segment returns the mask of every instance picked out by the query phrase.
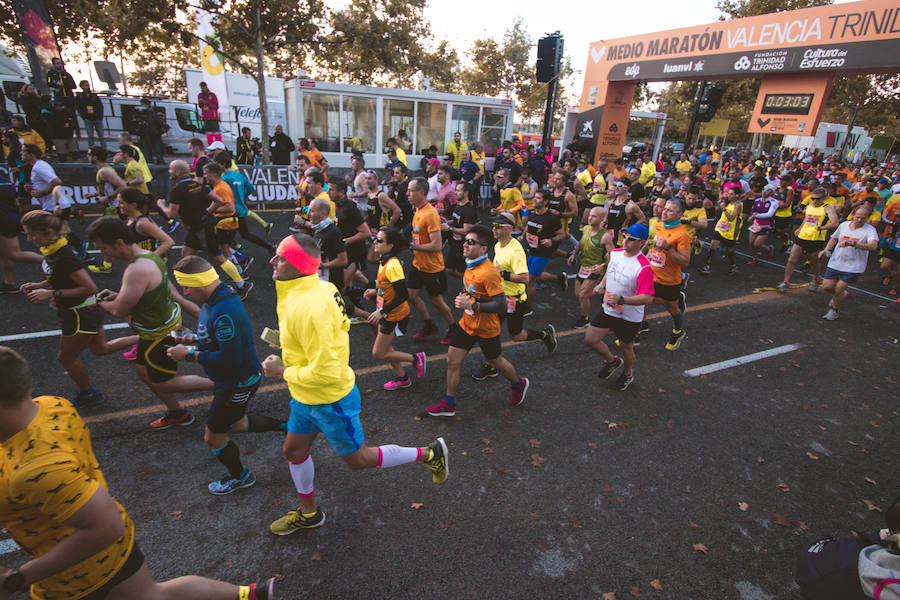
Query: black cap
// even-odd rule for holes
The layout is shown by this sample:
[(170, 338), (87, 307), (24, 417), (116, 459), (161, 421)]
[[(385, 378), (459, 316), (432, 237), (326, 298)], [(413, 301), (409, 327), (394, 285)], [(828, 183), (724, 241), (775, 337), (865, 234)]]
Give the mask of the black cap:
[(508, 216), (503, 213), (498, 214), (493, 216), (490, 219), (492, 223), (501, 225), (510, 226), (514, 226), (516, 225), (515, 221)]

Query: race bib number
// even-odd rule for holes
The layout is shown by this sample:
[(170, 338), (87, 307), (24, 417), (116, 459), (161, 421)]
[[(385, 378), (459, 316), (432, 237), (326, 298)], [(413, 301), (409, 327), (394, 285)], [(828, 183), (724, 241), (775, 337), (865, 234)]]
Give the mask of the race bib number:
[(761, 231), (763, 227), (756, 222), (752, 223), (748, 229), (748, 230), (753, 233), (757, 233)]
[(624, 306), (611, 302), (609, 292), (604, 292), (604, 304), (612, 310), (617, 313), (622, 314), (624, 311)]
[(804, 219), (804, 225), (818, 226), (819, 220), (818, 216), (814, 215), (806, 215)]
[(578, 275), (581, 279), (585, 279), (589, 278), (592, 273), (592, 268), (588, 266), (581, 266), (579, 270)]
[(510, 314), (514, 313), (516, 309), (517, 301), (516, 299), (511, 297), (506, 297), (507, 303), (507, 312)]
[(383, 296), (380, 294), (376, 296), (376, 309), (380, 311), (383, 308), (384, 302)]
[(716, 228), (719, 231), (725, 232), (729, 232), (731, 230), (732, 224), (728, 221), (724, 221), (724, 220), (718, 222)]
[(537, 248), (539, 244), (539, 240), (538, 236), (530, 233), (526, 233), (526, 240), (529, 246), (533, 248)]
[(89, 105), (85, 107), (87, 115), (93, 115), (94, 113), (94, 107)]
[(667, 259), (667, 253), (654, 248), (648, 253), (648, 258), (650, 263), (652, 267), (661, 268), (665, 267)]
[(839, 240), (838, 247), (847, 247), (851, 242), (855, 243), (859, 242), (859, 239), (848, 236), (844, 236), (842, 235)]

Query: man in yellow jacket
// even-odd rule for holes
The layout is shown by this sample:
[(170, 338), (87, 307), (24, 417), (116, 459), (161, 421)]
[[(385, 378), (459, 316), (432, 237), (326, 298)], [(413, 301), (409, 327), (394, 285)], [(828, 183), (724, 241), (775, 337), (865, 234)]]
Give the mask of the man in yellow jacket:
[(314, 468), (309, 449), (319, 432), (323, 433), (333, 448), (352, 469), (379, 467), (384, 468), (421, 460), (431, 471), (434, 483), (443, 483), (448, 474), (446, 445), (442, 437), (426, 447), (404, 447), (388, 445), (373, 448), (366, 445), (360, 418), (360, 394), (355, 382), (355, 373), (349, 365), (349, 321), (340, 292), (332, 283), (319, 279), (320, 253), (314, 238), (304, 234), (295, 234), (283, 239), (271, 261), (276, 286), (279, 329), (277, 341), (283, 356), (271, 355), (262, 363), (263, 372), (267, 377), (286, 381), (292, 398), (286, 438), (283, 448), (299, 498), (299, 507), (271, 524), (270, 531), (277, 535), (287, 535), (301, 529), (319, 527), (325, 523), (325, 515), (317, 506), (314, 494)]

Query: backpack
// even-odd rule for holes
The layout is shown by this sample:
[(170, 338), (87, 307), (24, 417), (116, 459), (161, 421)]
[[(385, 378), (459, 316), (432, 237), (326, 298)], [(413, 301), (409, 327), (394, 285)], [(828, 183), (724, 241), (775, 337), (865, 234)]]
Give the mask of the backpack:
[(841, 538), (828, 538), (817, 540), (799, 555), (797, 562), (795, 580), (800, 588), (802, 597), (806, 600), (867, 600), (860, 583), (858, 565), (860, 553), (865, 544), (855, 537)]

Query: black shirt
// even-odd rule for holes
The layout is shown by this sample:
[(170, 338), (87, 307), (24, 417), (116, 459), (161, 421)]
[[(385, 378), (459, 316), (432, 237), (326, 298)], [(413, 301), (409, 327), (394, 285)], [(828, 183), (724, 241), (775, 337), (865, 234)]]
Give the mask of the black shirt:
[(206, 156), (201, 156), (196, 161), (194, 170), (196, 178), (203, 178), (203, 170), (206, 165), (210, 163), (210, 159)]
[(768, 185), (768, 180), (763, 176), (754, 176), (747, 181), (751, 191), (755, 194), (761, 194), (766, 185)]
[(102, 103), (97, 94), (90, 92), (78, 92), (76, 98), (76, 105), (78, 114), (85, 120), (102, 120), (104, 113)]
[(202, 223), (210, 204), (209, 195), (211, 190), (206, 186), (189, 177), (185, 178), (177, 182), (170, 192), (169, 198), (171, 203), (179, 206), (179, 217), (187, 228), (198, 229), (202, 227)]
[(398, 206), (402, 212), (402, 216), (396, 227), (402, 230), (407, 225), (411, 223), (413, 212), (413, 208), (408, 199), (408, 187), (409, 181), (408, 179), (395, 186), (393, 184), (389, 189), (389, 196)]
[[(53, 290), (62, 290), (75, 288), (79, 286), (70, 278), (71, 274), (83, 268), (82, 264), (71, 245), (67, 244), (49, 256), (45, 256), (41, 266), (44, 275)], [(84, 301), (86, 297), (76, 296), (74, 297), (61, 297), (53, 299), (58, 308), (69, 308), (77, 305)]]
[[(336, 205), (336, 217), (338, 222), (338, 226), (343, 239), (347, 239), (357, 234), (359, 226), (365, 222), (357, 206), (351, 201), (345, 199)], [(365, 241), (361, 241), (353, 244), (354, 246), (365, 243)]]
[(646, 196), (646, 189), (641, 183), (635, 182), (629, 186), (630, 199), (636, 203), (637, 203)]
[(535, 257), (551, 257), (556, 249), (559, 243), (554, 242), (550, 247), (546, 247), (540, 244), (541, 240), (553, 238), (563, 226), (559, 217), (549, 212), (549, 210), (541, 215), (533, 211), (527, 216), (526, 245), (530, 254)]
[(282, 165), (290, 164), (290, 157), (291, 153), (294, 149), (294, 145), (290, 137), (283, 133), (277, 133), (270, 137), (270, 152), (272, 163)]
[[(320, 250), (322, 263), (330, 262), (336, 258), (341, 252), (345, 252), (346, 249), (341, 232), (335, 224), (331, 223), (324, 228), (314, 232), (313, 236), (317, 243)], [(330, 282), (336, 286), (339, 291), (343, 289), (344, 285), (344, 267), (323, 269), (324, 274)]]
[[(458, 229), (462, 229), (467, 224), (474, 224), (478, 222), (477, 210), (472, 202), (468, 201), (463, 205), (458, 203), (452, 208), (449, 225), (453, 228)], [(461, 245), (463, 234), (460, 232), (455, 234), (451, 233), (451, 238), (454, 243)]]

